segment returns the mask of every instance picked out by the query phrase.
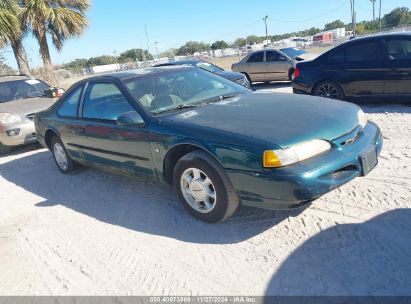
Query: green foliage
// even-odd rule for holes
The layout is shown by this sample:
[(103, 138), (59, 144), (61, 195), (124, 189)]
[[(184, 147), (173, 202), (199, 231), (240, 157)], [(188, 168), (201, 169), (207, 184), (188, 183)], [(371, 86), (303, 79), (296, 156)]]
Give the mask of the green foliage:
[(327, 31), (339, 28), (341, 28), (345, 27), (345, 26), (344, 22), (338, 19), (339, 20), (335, 20), (329, 23), (325, 24), (324, 30)]
[(253, 35), (251, 35), (246, 38), (246, 39), (248, 43), (249, 44), (262, 43), (265, 38), (266, 37), (260, 37)]
[(120, 54), (118, 58), (118, 62), (121, 63), (133, 62), (138, 61), (144, 61), (144, 59), (148, 60), (152, 60), (153, 56), (146, 50), (138, 49), (130, 49)]
[(246, 39), (242, 38), (238, 38), (234, 41), (233, 46), (236, 47), (244, 47), (246, 44)]
[(383, 22), (384, 27), (395, 27), (404, 24), (410, 24), (411, 22), (411, 13), (408, 7), (400, 7), (393, 10), (389, 13), (384, 15), (382, 19), (382, 24)]
[(229, 45), (223, 40), (219, 40), (221, 41), (216, 41), (211, 45), (211, 49), (214, 50), (221, 49), (225, 49), (229, 47)]
[(177, 52), (177, 55), (191, 55), (197, 52), (209, 51), (211, 49), (210, 45), (203, 42), (191, 41), (189, 41), (184, 45), (179, 48)]
[[(113, 56), (106, 55), (94, 57), (87, 59), (75, 59), (75, 60), (63, 65), (63, 68), (75, 72), (79, 72), (86, 68), (89, 68), (95, 66), (111, 64), (118, 63), (124, 63), (138, 61), (143, 61), (143, 51), (142, 49), (131, 49), (119, 54), (121, 55), (117, 58)], [(146, 60), (152, 60), (153, 57), (147, 50), (143, 50), (146, 57)]]

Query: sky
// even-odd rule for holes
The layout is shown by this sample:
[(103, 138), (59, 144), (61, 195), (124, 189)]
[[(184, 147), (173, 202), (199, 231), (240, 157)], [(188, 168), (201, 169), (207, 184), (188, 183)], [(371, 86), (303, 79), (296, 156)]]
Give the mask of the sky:
[[(156, 43), (159, 52), (172, 48), (176, 48), (191, 40), (211, 43), (217, 40), (233, 41), (239, 37), (245, 37), (249, 35), (265, 36), (265, 28), (262, 18), (268, 14), (268, 34), (279, 34), (297, 31), (313, 27), (323, 28), (325, 24), (336, 19), (340, 19), (346, 23), (351, 20), (349, 0), (190, 0), (91, 0), (91, 7), (87, 15), (90, 22), (89, 29), (82, 37), (66, 41), (62, 51), (58, 52), (52, 45), (49, 38), (51, 56), (54, 64), (66, 63), (77, 58), (87, 58), (95, 56), (119, 54), (127, 49), (136, 48), (147, 48), (147, 43), (150, 52), (156, 55)], [(24, 38), (24, 43), (31, 67), (41, 66), (42, 62), (39, 54), (37, 42), (30, 33)], [(372, 19), (372, 5), (370, 0), (355, 0), (356, 6), (357, 21)], [(411, 0), (382, 0), (382, 15), (399, 6), (411, 7)], [(0, 51), (6, 58), (6, 63), (15, 68), (16, 64), (13, 54), (8, 48)], [(378, 5), (380, 1), (376, 0), (376, 15), (378, 15)], [(147, 28), (148, 44), (146, 37), (145, 28)]]

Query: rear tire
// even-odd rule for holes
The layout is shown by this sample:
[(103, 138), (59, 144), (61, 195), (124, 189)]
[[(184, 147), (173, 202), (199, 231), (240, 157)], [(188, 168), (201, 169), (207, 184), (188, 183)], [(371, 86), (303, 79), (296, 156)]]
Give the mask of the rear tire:
[(73, 160), (71, 158), (67, 152), (62, 142), (59, 137), (55, 136), (54, 136), (51, 141), (51, 151), (53, 155), (53, 157), (58, 168), (63, 174), (69, 174), (75, 172), (79, 167), (79, 165)]
[(329, 80), (321, 82), (317, 84), (313, 92), (315, 96), (323, 97), (326, 98), (343, 100), (344, 98), (344, 93), (340, 85), (337, 83), (333, 81), (327, 81)]
[(239, 199), (231, 182), (223, 170), (219, 163), (204, 151), (195, 151), (185, 155), (178, 161), (174, 170), (173, 179), (174, 187), (183, 206), (191, 215), (203, 221), (211, 223), (220, 222), (232, 215), (236, 210), (239, 204)]
[(251, 85), (252, 83), (250, 76), (246, 73), (242, 73), (244, 76), (245, 74), (245, 76), (250, 83)]
[(12, 150), (12, 148), (8, 146), (6, 146), (1, 143), (0, 144), (0, 155), (4, 155), (9, 154)]

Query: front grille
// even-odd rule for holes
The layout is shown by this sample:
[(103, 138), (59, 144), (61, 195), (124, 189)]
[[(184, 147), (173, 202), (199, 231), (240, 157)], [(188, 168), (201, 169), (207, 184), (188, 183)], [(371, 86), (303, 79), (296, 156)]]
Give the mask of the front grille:
[(32, 121), (34, 120), (34, 117), (35, 113), (32, 113), (27, 115), (26, 114), (26, 118)]

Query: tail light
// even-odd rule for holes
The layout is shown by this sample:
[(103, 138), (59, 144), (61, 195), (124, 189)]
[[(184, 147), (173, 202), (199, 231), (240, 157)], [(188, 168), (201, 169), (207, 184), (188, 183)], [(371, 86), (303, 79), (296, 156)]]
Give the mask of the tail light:
[(294, 77), (292, 78), (296, 79), (298, 76), (299, 78), (300, 72), (298, 68), (299, 67), (296, 67), (293, 74)]

